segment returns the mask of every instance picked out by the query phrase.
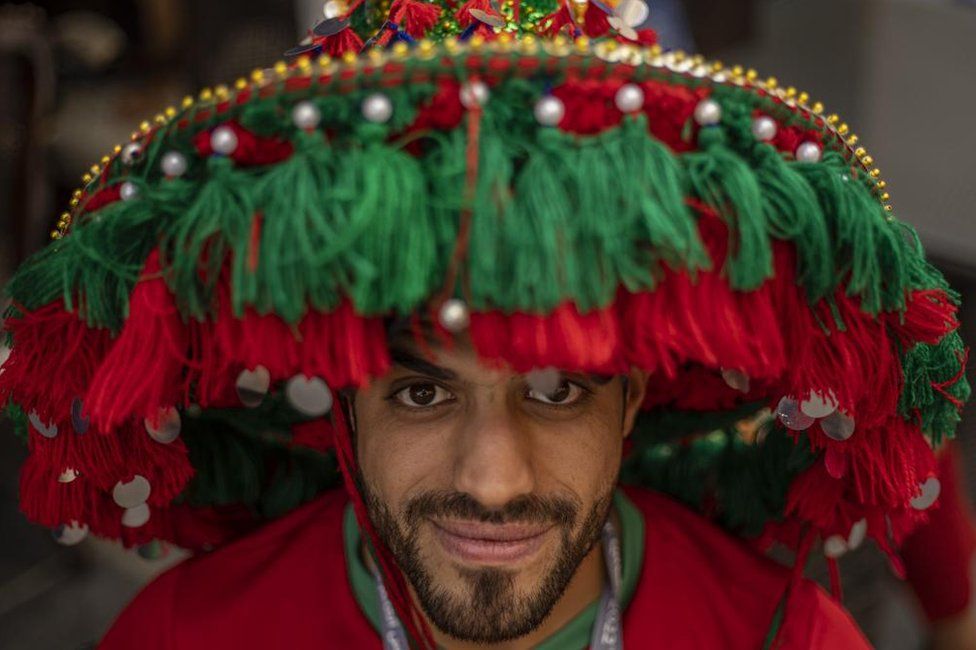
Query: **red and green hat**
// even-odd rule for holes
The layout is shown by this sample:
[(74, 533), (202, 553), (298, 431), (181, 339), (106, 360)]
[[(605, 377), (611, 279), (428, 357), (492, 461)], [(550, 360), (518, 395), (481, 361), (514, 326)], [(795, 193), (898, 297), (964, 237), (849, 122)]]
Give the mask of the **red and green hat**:
[(324, 19), (286, 61), (168, 108), (92, 168), (52, 233), (53, 241), (23, 265), (10, 283), (5, 325), (11, 352), (0, 374), (0, 395), (30, 450), (21, 478), (20, 503), (25, 514), (70, 544), (88, 532), (142, 547), (163, 540), (189, 548), (211, 548), (348, 481), (354, 462), (336, 391), (361, 386), (390, 368), (387, 337), (405, 324), (423, 345), (467, 335), (485, 362), (505, 361), (519, 372), (550, 368), (610, 374), (638, 367), (652, 374), (621, 479), (671, 493), (741, 536), (797, 544), (820, 536), (832, 558), (870, 536), (889, 554), (939, 495), (933, 449), (953, 432), (969, 390), (956, 314), (959, 296), (927, 260), (912, 227), (899, 219), (874, 161), (842, 121), (803, 93), (748, 70), (655, 46), (644, 0), (532, 2), (394, 0), (393, 4), (329, 1)]

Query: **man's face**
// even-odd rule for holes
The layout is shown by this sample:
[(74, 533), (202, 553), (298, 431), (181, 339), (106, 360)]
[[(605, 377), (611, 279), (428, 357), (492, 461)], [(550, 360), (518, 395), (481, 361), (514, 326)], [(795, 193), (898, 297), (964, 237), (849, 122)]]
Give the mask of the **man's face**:
[(580, 563), (598, 539), (608, 512), (619, 469), (623, 439), (631, 429), (647, 380), (641, 372), (613, 378), (551, 373), (523, 375), (482, 365), (466, 340), (459, 340), (451, 350), (436, 348), (433, 362), (423, 357), (410, 343), (394, 344), (394, 366), (390, 373), (356, 394), (354, 407), (357, 453), (370, 517), (411, 583), (425, 612), (440, 630), (463, 641), (497, 642), (525, 635), (540, 624), (559, 599)]

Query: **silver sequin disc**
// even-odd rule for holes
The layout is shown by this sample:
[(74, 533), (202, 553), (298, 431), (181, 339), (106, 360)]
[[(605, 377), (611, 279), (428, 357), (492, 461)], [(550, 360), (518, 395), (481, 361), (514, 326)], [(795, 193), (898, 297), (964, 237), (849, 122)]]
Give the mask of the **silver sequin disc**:
[(834, 412), (838, 405), (835, 397), (833, 391), (827, 390), (826, 392), (818, 391), (812, 391), (809, 398), (800, 403), (800, 410), (805, 414), (814, 418), (822, 418), (827, 416)]
[(285, 393), (289, 402), (295, 410), (309, 417), (319, 417), (328, 413), (332, 409), (333, 398), (328, 386), (325, 381), (318, 377), (307, 378), (300, 375), (290, 378), (286, 386)]
[(47, 424), (43, 422), (35, 411), (31, 411), (28, 416), (29, 422), (40, 435), (47, 438), (53, 438), (57, 436), (58, 432), (57, 425), (53, 423)]
[(824, 540), (823, 547), (823, 552), (826, 557), (835, 559), (845, 554), (848, 550), (848, 542), (840, 535), (831, 535)]
[(263, 366), (259, 365), (252, 370), (244, 370), (238, 376), (236, 382), (236, 388), (238, 396), (243, 405), (247, 407), (252, 408), (259, 406), (263, 401), (269, 390), (271, 381), (270, 372)]
[(938, 498), (941, 491), (941, 485), (939, 480), (935, 477), (930, 477), (920, 485), (920, 494), (911, 500), (912, 507), (918, 510), (925, 510), (932, 506)]
[(76, 545), (87, 537), (89, 529), (88, 524), (80, 524), (73, 519), (70, 523), (59, 526), (53, 530), (54, 539), (60, 544), (67, 546)]
[(852, 436), (855, 429), (855, 422), (853, 418), (839, 410), (836, 410), (831, 413), (819, 421), (821, 429), (826, 436), (837, 441), (846, 441)]
[(114, 486), (112, 494), (114, 502), (121, 507), (126, 508), (132, 508), (144, 504), (150, 495), (151, 489), (149, 481), (144, 476), (136, 474), (131, 481), (125, 482), (120, 481)]
[(553, 394), (559, 388), (562, 381), (562, 375), (558, 369), (551, 367), (533, 369), (526, 376), (526, 380), (531, 389), (546, 396)]
[(852, 525), (847, 541), (848, 548), (852, 550), (857, 548), (862, 544), (866, 537), (868, 525), (866, 519), (862, 518)]
[(68, 483), (72, 482), (77, 479), (78, 473), (75, 469), (71, 468), (67, 468), (58, 476), (58, 482), (63, 483)]
[(123, 513), (121, 521), (123, 526), (134, 528), (140, 527), (147, 523), (150, 517), (150, 510), (148, 505), (144, 503), (135, 507), (127, 508)]
[(749, 392), (750, 386), (750, 380), (748, 375), (741, 370), (728, 368), (723, 368), (721, 372), (723, 379), (728, 386), (740, 392), (745, 393)]
[(160, 443), (165, 444), (171, 443), (179, 436), (181, 429), (181, 418), (178, 410), (173, 407), (167, 407), (159, 410), (155, 418), (145, 418), (144, 423), (147, 432), (152, 439)]
[(777, 405), (776, 414), (780, 421), (788, 428), (795, 431), (800, 431), (805, 430), (812, 425), (815, 419), (801, 412), (796, 401), (788, 397), (783, 397)]

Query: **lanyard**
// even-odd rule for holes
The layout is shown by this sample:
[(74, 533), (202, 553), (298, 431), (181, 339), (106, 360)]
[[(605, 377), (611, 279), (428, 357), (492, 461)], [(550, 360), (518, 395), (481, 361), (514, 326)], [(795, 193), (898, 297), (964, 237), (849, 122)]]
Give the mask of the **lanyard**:
[[(600, 600), (600, 605), (591, 635), (590, 650), (622, 650), (620, 595), (622, 571), (620, 546), (617, 534), (612, 522), (608, 519), (602, 530), (602, 539), (607, 578)], [(395, 612), (378, 572), (373, 572), (381, 608), (382, 637), (384, 650), (409, 650), (406, 633)]]

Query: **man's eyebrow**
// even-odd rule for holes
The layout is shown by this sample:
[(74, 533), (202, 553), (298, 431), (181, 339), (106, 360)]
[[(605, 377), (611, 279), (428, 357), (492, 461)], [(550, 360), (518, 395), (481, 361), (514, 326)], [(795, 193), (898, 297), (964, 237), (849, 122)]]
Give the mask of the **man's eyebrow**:
[(390, 353), (392, 361), (396, 364), (413, 371), (444, 381), (452, 381), (457, 379), (457, 374), (450, 370), (434, 364), (425, 359), (405, 350), (398, 348), (393, 348)]

